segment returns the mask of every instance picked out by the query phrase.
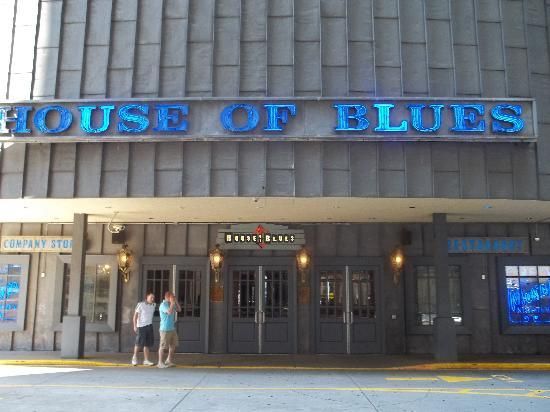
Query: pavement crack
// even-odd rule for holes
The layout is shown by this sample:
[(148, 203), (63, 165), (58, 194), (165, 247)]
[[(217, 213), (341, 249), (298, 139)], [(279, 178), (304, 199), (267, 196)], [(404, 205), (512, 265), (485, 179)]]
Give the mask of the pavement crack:
[(363, 390), (362, 388), (349, 373), (346, 373), (346, 375), (352, 382), (357, 388), (361, 393), (363, 396), (374, 409), (377, 412), (379, 412), (379, 409), (377, 407), (371, 400), (368, 396)]
[(171, 412), (175, 411), (178, 406), (198, 387), (205, 379), (208, 374), (208, 370), (195, 385), (189, 390), (188, 389), (187, 393), (168, 411)]

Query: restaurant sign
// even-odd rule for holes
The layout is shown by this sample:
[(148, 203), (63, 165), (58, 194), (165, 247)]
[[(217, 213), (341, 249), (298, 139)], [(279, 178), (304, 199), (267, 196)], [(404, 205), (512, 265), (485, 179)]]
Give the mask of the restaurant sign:
[(267, 224), (241, 224), (237, 225), (233, 225), (228, 229), (219, 229), (217, 237), (217, 242), (222, 249), (261, 250), (296, 250), (301, 248), (305, 243), (305, 238), (303, 230), (290, 229), (284, 226)]
[(469, 253), (476, 254), (529, 254), (529, 239), (526, 237), (457, 237), (448, 239), (448, 253), (459, 254)]
[(0, 102), (0, 141), (21, 142), (128, 141), (177, 141), (258, 140), (317, 141), (321, 140), (376, 141), (398, 140), (441, 141), (533, 141), (537, 136), (534, 99), (430, 98), (380, 98), (372, 99), (350, 98), (304, 98), (294, 97), (290, 99), (274, 98), (265, 99), (243, 98), (231, 100), (216, 98), (95, 100)]
[(0, 252), (27, 252), (34, 253), (39, 252), (62, 253), (71, 253), (72, 249), (72, 237), (52, 236), (2, 236), (0, 239)]

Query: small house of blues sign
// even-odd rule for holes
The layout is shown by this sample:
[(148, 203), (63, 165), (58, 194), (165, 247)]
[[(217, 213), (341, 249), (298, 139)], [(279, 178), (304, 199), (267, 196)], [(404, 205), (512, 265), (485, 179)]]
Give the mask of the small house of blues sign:
[(288, 250), (298, 250), (305, 242), (304, 231), (291, 229), (284, 226), (264, 224), (245, 224), (241, 225), (234, 225), (227, 229), (222, 229), (218, 231), (217, 242), (222, 249), (241, 249)]

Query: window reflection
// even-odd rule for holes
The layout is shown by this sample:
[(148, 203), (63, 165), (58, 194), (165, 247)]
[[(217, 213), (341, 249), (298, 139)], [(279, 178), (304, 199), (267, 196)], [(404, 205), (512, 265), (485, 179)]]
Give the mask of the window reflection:
[[(428, 265), (415, 266), (416, 292), (416, 321), (418, 325), (425, 326), (433, 325), (434, 321), (437, 316), (436, 291), (436, 280), (435, 267)], [(461, 287), (461, 275), (460, 266), (452, 264), (449, 268), (449, 295), (451, 307), (451, 314), (456, 324), (461, 325), (463, 321), (462, 294)]]
[[(84, 277), (82, 311), (82, 315), (86, 317), (86, 322), (91, 323), (107, 323), (108, 318), (109, 304), (110, 285), (113, 268), (108, 264), (100, 264), (96, 265), (86, 265)], [(69, 290), (70, 278), (70, 264), (65, 264), (64, 269), (63, 296), (63, 305), (62, 316), (67, 315), (68, 309)]]
[(0, 322), (5, 323), (17, 322), (17, 312), (19, 304), (19, 298), (22, 273), (21, 272), (21, 265), (13, 264), (4, 264), (0, 266)]

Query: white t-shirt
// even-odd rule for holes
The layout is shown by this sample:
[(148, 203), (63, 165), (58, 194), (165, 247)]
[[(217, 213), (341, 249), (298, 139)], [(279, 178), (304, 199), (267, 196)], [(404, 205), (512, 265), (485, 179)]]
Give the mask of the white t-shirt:
[(156, 305), (155, 303), (149, 304), (145, 302), (139, 302), (136, 307), (135, 312), (139, 314), (137, 322), (137, 327), (143, 327), (152, 324), (154, 314)]

